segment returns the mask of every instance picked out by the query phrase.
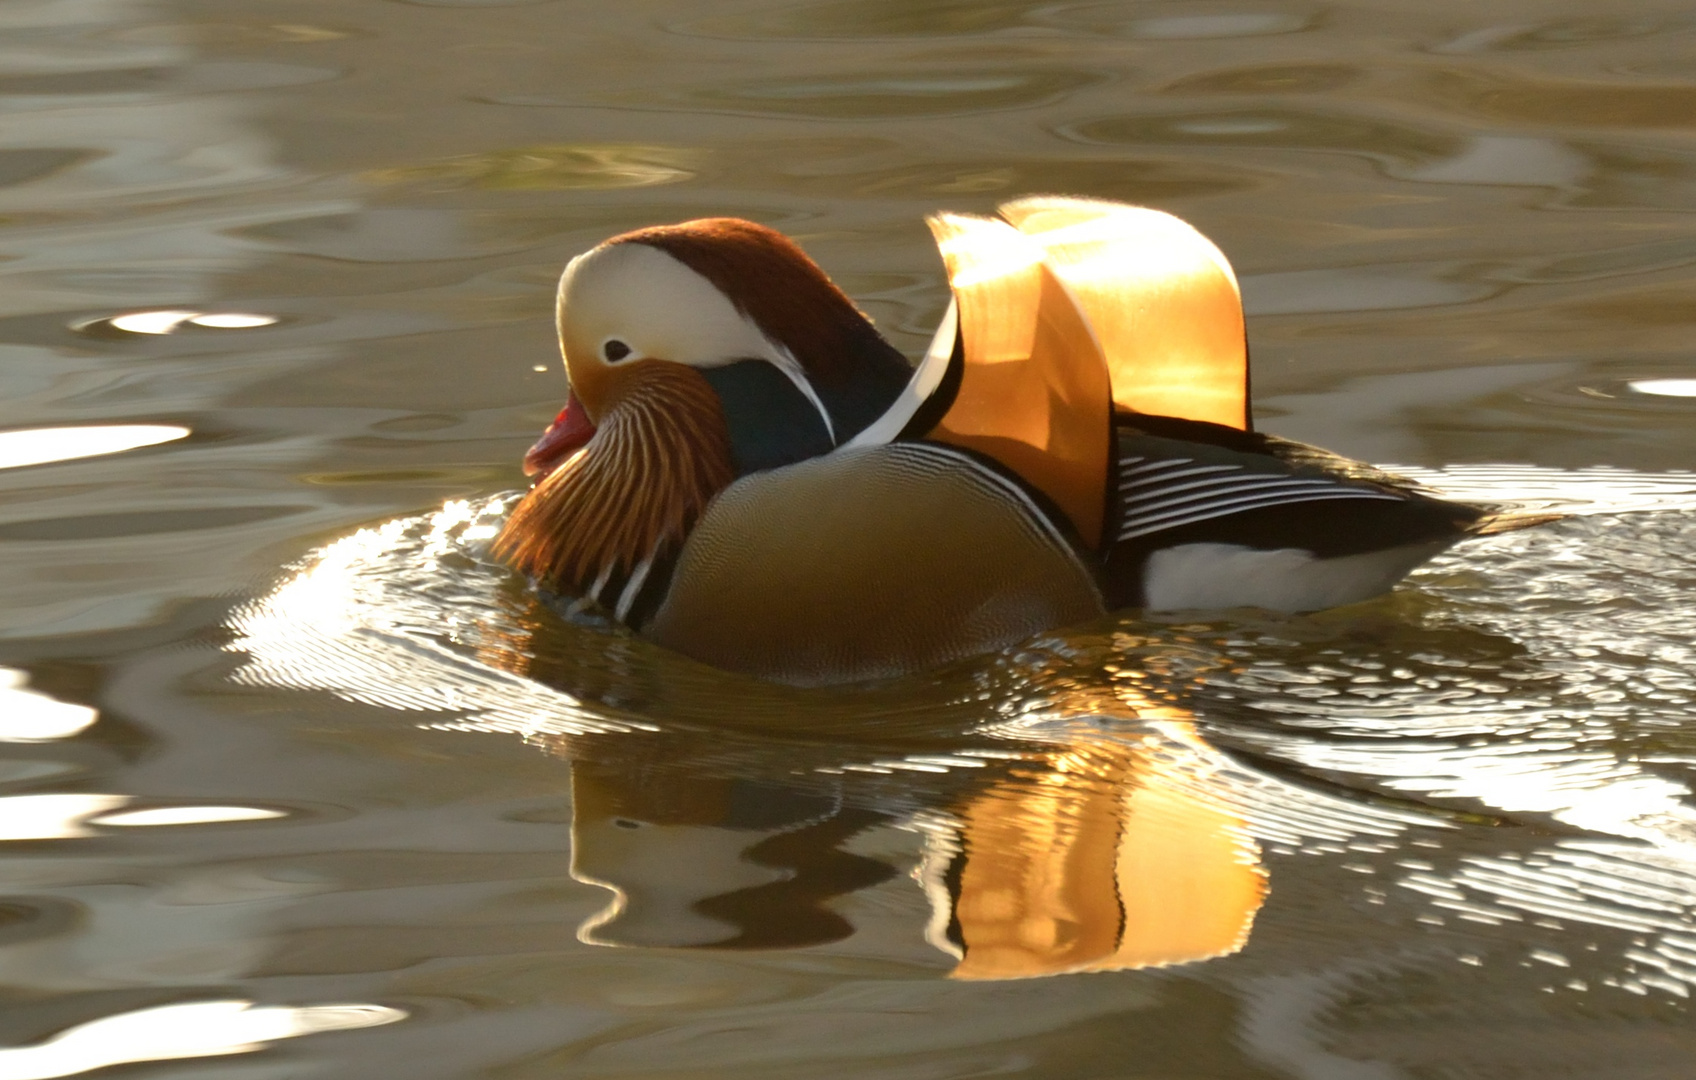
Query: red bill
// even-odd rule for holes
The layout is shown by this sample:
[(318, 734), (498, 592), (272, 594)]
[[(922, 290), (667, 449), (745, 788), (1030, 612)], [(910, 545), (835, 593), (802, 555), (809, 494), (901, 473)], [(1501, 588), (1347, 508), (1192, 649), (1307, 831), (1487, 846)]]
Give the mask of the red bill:
[(527, 476), (545, 475), (561, 464), (591, 439), (596, 429), (579, 400), (572, 394), (566, 404), (540, 438), (525, 454), (523, 468)]

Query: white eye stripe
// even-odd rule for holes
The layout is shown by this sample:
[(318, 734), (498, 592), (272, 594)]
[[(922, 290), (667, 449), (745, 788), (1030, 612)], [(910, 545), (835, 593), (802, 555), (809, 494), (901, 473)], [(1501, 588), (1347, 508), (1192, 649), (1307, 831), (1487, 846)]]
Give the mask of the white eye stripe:
[[(620, 243), (597, 248), (571, 261), (561, 279), (557, 316), (562, 343), (570, 357), (575, 349), (606, 363), (628, 363), (634, 360), (656, 358), (700, 369), (725, 366), (752, 359), (765, 361), (780, 369), (817, 411), (833, 445), (836, 441), (833, 420), (796, 358), (743, 313), (712, 282), (662, 249), (643, 243)], [(630, 355), (614, 360), (606, 354), (606, 346), (615, 339), (631, 349)], [(639, 344), (625, 334), (638, 329)]]

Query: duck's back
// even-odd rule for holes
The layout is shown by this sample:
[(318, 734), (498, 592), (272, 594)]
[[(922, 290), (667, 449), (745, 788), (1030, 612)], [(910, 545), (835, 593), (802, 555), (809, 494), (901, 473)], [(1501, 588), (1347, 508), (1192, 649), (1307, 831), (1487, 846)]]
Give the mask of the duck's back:
[(837, 453), (743, 478), (721, 493), (695, 527), (679, 556), (666, 597), (641, 632), (661, 644), (716, 666), (792, 683), (824, 684), (904, 673), (1014, 644), (1041, 631), (1095, 617), (1106, 610), (1092, 572), (1079, 557), (1075, 543), (1024, 487), (974, 453), (932, 443), (904, 442)]

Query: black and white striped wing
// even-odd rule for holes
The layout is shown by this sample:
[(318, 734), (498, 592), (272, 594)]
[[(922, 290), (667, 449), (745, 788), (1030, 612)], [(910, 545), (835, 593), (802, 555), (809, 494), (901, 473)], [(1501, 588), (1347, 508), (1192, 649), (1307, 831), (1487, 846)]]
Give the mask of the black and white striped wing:
[(1347, 501), (1406, 502), (1410, 496), (1332, 477), (1253, 469), (1242, 463), (1200, 460), (1182, 456), (1153, 456), (1132, 453), (1118, 459), (1118, 517), (1115, 541), (1120, 543), (1250, 511), (1315, 502)]
[[(1135, 428), (1123, 423), (1118, 431), (1115, 488), (1102, 576), (1111, 603), (1155, 609), (1257, 607), (1288, 611), (1316, 610), (1382, 593), (1409, 570), (1475, 529), (1487, 513), (1485, 509), (1436, 499), (1405, 480), (1319, 450), (1269, 436), (1159, 418), (1139, 417)], [(1158, 436), (1143, 428), (1163, 424)]]

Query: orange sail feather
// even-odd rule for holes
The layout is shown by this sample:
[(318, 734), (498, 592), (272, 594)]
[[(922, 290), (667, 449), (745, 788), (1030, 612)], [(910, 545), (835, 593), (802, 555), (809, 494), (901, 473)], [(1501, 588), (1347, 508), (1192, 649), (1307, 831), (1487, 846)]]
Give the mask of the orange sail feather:
[(1100, 201), (1052, 196), (1033, 196), (1000, 206), (999, 212), (1042, 248), (1046, 261), (1072, 291), (1099, 340), (1111, 378), (1113, 399), (1118, 406), (1140, 412), (1213, 422), (1244, 430), (1250, 429), (1246, 339), (1239, 285), (1224, 255), (1198, 231), (1177, 217), (1150, 209)]
[(966, 363), (957, 396), (930, 438), (981, 452), (1001, 462), (1054, 501), (1064, 512), (1088, 548), (1101, 544), (1111, 424), (1111, 387), (1106, 364), (1091, 328), (1064, 284), (1044, 262), (1042, 248), (1002, 221), (941, 213), (928, 220), (944, 258), (957, 304)]

